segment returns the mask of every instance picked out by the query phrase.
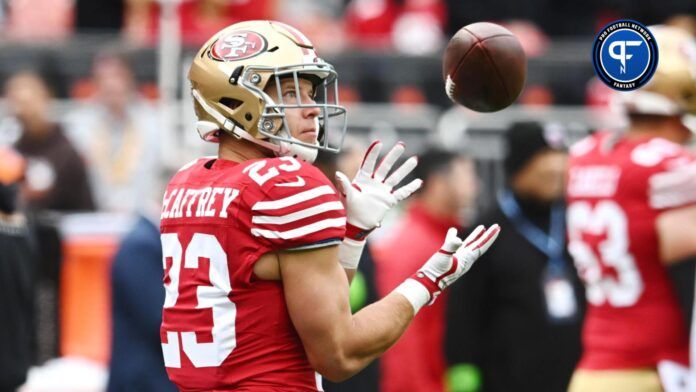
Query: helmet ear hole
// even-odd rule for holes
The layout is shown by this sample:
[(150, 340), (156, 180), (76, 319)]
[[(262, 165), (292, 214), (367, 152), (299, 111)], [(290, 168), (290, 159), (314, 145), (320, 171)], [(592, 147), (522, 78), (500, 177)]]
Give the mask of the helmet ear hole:
[(253, 117), (252, 114), (247, 112), (245, 115), (245, 119), (248, 121), (251, 121)]
[(237, 108), (243, 104), (243, 101), (237, 99), (226, 97), (219, 99), (219, 103), (233, 110)]

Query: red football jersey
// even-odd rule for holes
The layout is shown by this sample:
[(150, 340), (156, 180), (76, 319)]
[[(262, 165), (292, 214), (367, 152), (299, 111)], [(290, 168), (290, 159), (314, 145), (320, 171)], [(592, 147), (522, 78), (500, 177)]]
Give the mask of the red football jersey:
[(623, 369), (655, 366), (659, 360), (670, 359), (686, 364), (688, 360), (688, 340), (681, 311), (666, 271), (659, 258), (656, 219), (661, 212), (696, 202), (696, 158), (683, 147), (661, 138), (651, 137), (628, 139), (609, 133), (598, 133), (581, 141), (571, 149), (567, 192), (568, 203), (567, 218), (569, 250), (573, 257), (578, 271), (585, 283), (588, 306), (583, 332), (584, 352), (579, 367), (589, 369)]
[(321, 391), (321, 378), (310, 366), (302, 344), (288, 314), (281, 282), (257, 279), (253, 272), (254, 263), (265, 253), (281, 250), (314, 248), (338, 244), (345, 234), (345, 210), (334, 187), (316, 167), (289, 157), (252, 160), (240, 163), (211, 158), (203, 158), (186, 165), (171, 180), (164, 196), (161, 225), (166, 296), (160, 333), (165, 363), (170, 378), (182, 391), (274, 391)]

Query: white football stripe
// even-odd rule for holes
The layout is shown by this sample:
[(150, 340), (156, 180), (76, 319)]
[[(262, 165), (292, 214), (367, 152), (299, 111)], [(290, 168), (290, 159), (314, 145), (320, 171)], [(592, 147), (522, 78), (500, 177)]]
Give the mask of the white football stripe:
[(309, 217), (328, 211), (339, 210), (343, 209), (343, 204), (337, 200), (332, 202), (328, 202), (289, 214), (281, 216), (254, 216), (252, 219), (252, 223), (261, 224), (286, 224)]
[(318, 187), (281, 199), (270, 201), (263, 201), (255, 203), (251, 210), (257, 211), (262, 210), (272, 210), (284, 208), (290, 206), (321, 196), (335, 193), (333, 189), (328, 185)]
[(300, 237), (309, 234), (314, 233), (327, 228), (345, 226), (346, 217), (339, 218), (327, 219), (294, 229), (282, 232), (255, 228), (250, 229), (253, 235), (273, 239), (290, 239)]

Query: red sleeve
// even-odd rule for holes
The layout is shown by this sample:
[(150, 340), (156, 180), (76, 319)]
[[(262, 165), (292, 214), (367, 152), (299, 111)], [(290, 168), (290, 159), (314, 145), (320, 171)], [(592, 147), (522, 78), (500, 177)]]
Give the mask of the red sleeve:
[(677, 208), (696, 203), (696, 156), (686, 150), (682, 150), (679, 154), (664, 161), (660, 164), (660, 171), (651, 175), (648, 181), (649, 187), (649, 201), (651, 206), (656, 209), (664, 209)]
[[(277, 175), (264, 182), (260, 187), (260, 198), (250, 203), (251, 215), (251, 235), (271, 249), (278, 250), (309, 249), (338, 244), (344, 237), (346, 220), (345, 211), (337, 192), (328, 179), (317, 169), (309, 164), (301, 163), (298, 169), (287, 172), (281, 169)], [(283, 161), (268, 159), (269, 167), (279, 164), (283, 166)]]

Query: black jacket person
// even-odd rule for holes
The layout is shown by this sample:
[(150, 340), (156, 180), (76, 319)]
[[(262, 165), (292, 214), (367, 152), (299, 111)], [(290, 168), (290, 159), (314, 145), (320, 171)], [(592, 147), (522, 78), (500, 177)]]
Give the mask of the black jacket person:
[(584, 295), (565, 247), (564, 209), (562, 202), (566, 155), (562, 148), (562, 140), (546, 130), (539, 123), (517, 123), (507, 131), (508, 154), (505, 160), (507, 186), (499, 192), (492, 208), (482, 214), (475, 225), (499, 222), (503, 228), (496, 248), (487, 253), (450, 295), (448, 307), (447, 350), (451, 391), (565, 391), (580, 353), (580, 336)]

